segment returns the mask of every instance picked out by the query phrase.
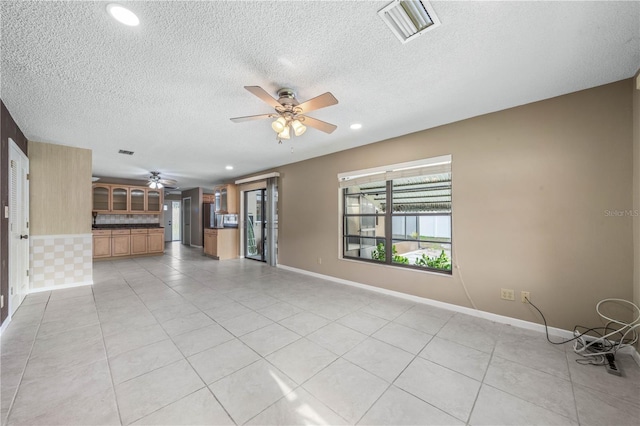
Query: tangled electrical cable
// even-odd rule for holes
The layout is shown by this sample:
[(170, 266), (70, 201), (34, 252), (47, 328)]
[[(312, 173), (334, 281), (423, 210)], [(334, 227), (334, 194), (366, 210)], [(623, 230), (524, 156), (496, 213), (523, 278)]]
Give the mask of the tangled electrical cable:
[[(604, 365), (611, 361), (607, 358), (613, 356), (621, 349), (635, 344), (638, 340), (638, 330), (640, 326), (640, 308), (633, 303), (623, 299), (610, 298), (601, 300), (596, 306), (596, 311), (601, 318), (606, 321), (604, 327), (589, 328), (576, 325), (573, 332), (574, 337), (560, 342), (553, 342), (549, 337), (547, 321), (543, 313), (529, 299), (525, 298), (528, 303), (538, 311), (544, 322), (546, 337), (550, 344), (561, 345), (574, 341), (573, 349), (575, 353), (583, 357), (575, 361), (581, 364)], [(604, 315), (601, 311), (601, 305), (611, 302), (625, 305), (633, 311), (631, 322), (626, 322)]]

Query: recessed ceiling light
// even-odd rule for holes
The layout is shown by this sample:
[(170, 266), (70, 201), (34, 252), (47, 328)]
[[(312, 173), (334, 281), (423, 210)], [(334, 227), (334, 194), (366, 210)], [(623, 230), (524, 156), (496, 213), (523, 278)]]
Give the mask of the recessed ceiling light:
[(233, 166), (229, 165), (228, 164), (225, 168), (227, 169), (225, 170), (233, 170)]
[(357, 130), (362, 128), (362, 124), (358, 123), (353, 123), (355, 124), (351, 124), (350, 127), (353, 130)]
[(110, 15), (115, 19), (121, 23), (130, 26), (135, 26), (139, 25), (139, 19), (133, 12), (126, 8), (118, 4), (114, 3), (107, 4), (107, 10)]

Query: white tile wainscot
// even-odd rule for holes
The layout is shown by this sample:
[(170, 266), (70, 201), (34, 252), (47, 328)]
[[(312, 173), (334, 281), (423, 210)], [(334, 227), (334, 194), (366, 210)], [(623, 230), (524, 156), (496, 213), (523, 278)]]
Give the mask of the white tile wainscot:
[(92, 243), (92, 233), (86, 234), (50, 235), (42, 235), (30, 236), (30, 292), (37, 292), (93, 284)]

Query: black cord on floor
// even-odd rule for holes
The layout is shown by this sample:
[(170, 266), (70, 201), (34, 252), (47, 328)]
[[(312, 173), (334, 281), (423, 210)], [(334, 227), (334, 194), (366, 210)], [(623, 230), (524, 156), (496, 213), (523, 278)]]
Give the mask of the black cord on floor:
[(546, 319), (543, 313), (525, 296), (525, 299), (530, 305), (536, 309), (541, 316), (543, 320), (545, 328), (546, 337), (549, 343), (556, 345), (560, 345), (565, 344), (571, 342), (580, 338), (588, 333), (593, 332), (597, 333), (602, 336), (597, 330), (604, 328), (602, 327), (592, 328), (586, 329), (586, 327), (576, 326), (576, 328), (585, 328), (586, 330), (578, 335), (570, 339), (560, 342), (554, 342), (550, 339), (548, 331), (548, 327)]

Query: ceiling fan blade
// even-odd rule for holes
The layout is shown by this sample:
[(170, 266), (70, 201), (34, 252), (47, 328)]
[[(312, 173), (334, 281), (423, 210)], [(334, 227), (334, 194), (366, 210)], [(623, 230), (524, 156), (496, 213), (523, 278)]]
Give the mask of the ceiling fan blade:
[(237, 123), (237, 122), (241, 122), (255, 120), (259, 119), (272, 118), (278, 116), (275, 114), (262, 114), (260, 115), (256, 115), (240, 117), (231, 118), (230, 120)]
[(333, 105), (338, 104), (338, 100), (329, 92), (325, 93), (300, 104), (296, 107), (301, 109), (303, 113), (309, 112), (315, 110)]
[(164, 179), (162, 178), (158, 181), (161, 183), (166, 187), (167, 185), (172, 186), (177, 184), (177, 181), (173, 179)]
[(274, 108), (282, 107), (282, 105), (274, 98), (267, 92), (259, 86), (244, 86), (244, 88)]
[(303, 122), (303, 124), (324, 132), (329, 134), (336, 130), (337, 126), (320, 120), (305, 116)]

